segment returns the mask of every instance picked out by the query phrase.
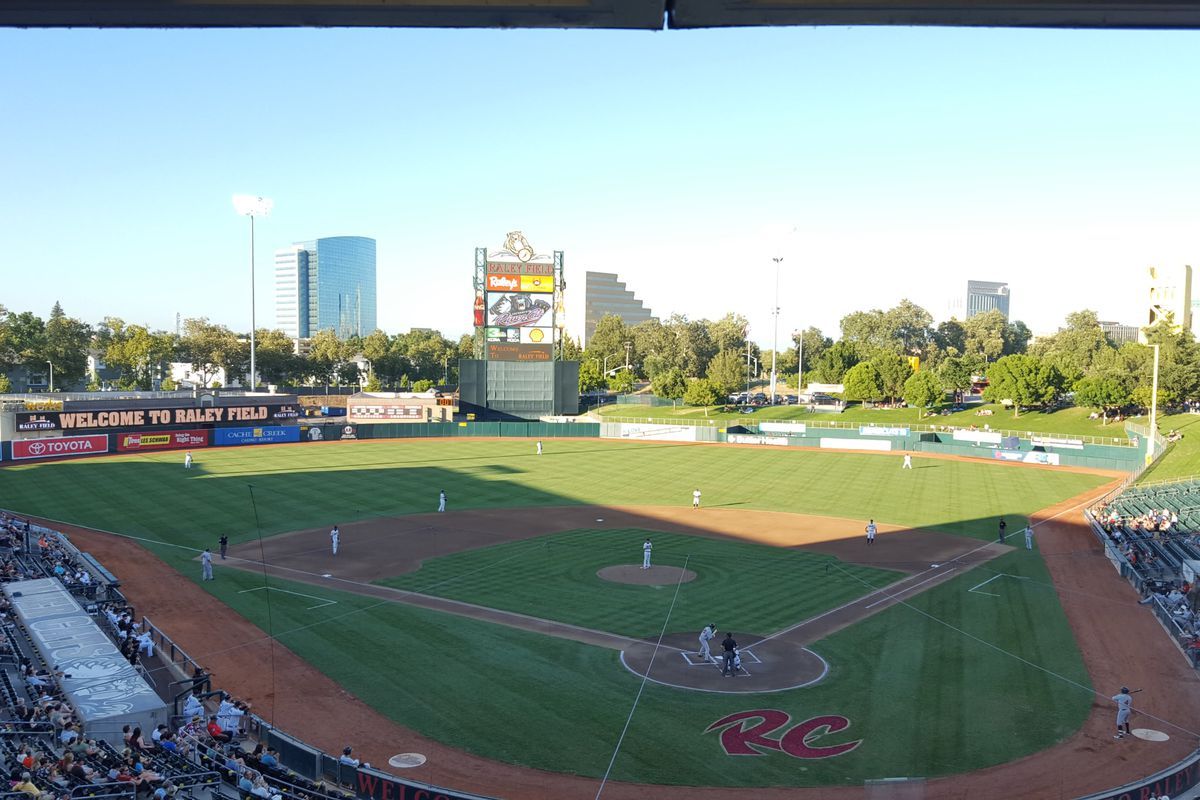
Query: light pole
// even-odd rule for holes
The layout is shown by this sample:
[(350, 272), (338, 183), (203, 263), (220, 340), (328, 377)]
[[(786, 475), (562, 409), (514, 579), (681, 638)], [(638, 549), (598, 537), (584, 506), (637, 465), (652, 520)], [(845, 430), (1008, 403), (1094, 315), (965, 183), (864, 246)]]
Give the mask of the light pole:
[(776, 268), (774, 319), (774, 326), (772, 356), (771, 367), (771, 380), (770, 401), (771, 405), (775, 404), (777, 374), (776, 369), (778, 326), (779, 314), (780, 310), (779, 303), (779, 290), (780, 266), (784, 257), (773, 257)]
[(626, 356), (625, 363), (626, 371), (630, 370), (630, 354), (632, 345), (632, 341), (624, 341), (625, 356)]
[(254, 217), (259, 216), (266, 216), (273, 209), (273, 200), (263, 197), (247, 195), (233, 195), (233, 204), (237, 213), (250, 217), (250, 282), (251, 304), (250, 353), (250, 373), (249, 380), (251, 392), (256, 389), (256, 318), (255, 293)]
[(46, 362), (49, 366), (49, 386), (48, 391), (53, 394), (54, 388), (54, 370), (53, 365), (51, 361)]

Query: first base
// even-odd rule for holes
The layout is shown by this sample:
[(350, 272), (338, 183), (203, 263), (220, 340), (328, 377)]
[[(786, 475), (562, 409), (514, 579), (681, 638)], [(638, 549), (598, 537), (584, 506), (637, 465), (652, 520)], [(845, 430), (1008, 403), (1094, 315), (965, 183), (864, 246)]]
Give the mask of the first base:
[(1159, 742), (1168, 741), (1170, 737), (1166, 733), (1151, 729), (1146, 729), (1138, 728), (1131, 731), (1132, 735), (1142, 740)]

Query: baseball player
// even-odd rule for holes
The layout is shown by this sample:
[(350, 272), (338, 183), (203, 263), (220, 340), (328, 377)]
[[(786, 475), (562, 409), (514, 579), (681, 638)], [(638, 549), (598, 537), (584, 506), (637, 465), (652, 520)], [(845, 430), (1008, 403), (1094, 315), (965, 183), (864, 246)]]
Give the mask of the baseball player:
[(1028, 524), (1024, 530), (1025, 544), (1027, 550), (1033, 550), (1033, 531), (1031, 526)]
[(543, 450), (543, 446), (542, 441), (538, 440), (536, 444), (536, 452), (538, 456), (542, 455)]
[(701, 631), (699, 637), (700, 649), (697, 655), (707, 662), (716, 664), (716, 659), (712, 656), (709, 642), (715, 638), (716, 628), (715, 623), (711, 623)]
[(1120, 739), (1130, 732), (1129, 718), (1131, 714), (1131, 707), (1132, 701), (1130, 690), (1126, 687), (1121, 687), (1120, 693), (1110, 698), (1116, 703), (1118, 708), (1116, 720), (1117, 732), (1113, 738)]
[(693, 491), (692, 496), (692, 508), (697, 511), (700, 508), (701, 492), (698, 488)]
[(913, 469), (911, 455), (906, 453), (903, 458), (902, 469)]
[(191, 469), (193, 461), (192, 453), (188, 450), (185, 455), (185, 464), (184, 462), (185, 469)]
[(446, 504), (447, 498), (445, 491), (441, 490), (439, 493), (439, 501), (438, 512), (445, 512), (446, 508)]
[(332, 555), (336, 556), (337, 555), (340, 538), (340, 532), (338, 526), (335, 525), (330, 532)]
[(868, 545), (872, 545), (874, 543), (877, 532), (877, 527), (872, 518), (865, 529)]
[(205, 549), (202, 554), (201, 558), (202, 566), (202, 581), (214, 580), (212, 566), (212, 556), (209, 550)]
[(223, 534), (219, 539), (219, 551), (221, 559), (225, 561), (226, 557), (228, 544), (228, 536)]
[(648, 537), (643, 544), (643, 562), (642, 569), (645, 570), (650, 568), (652, 545), (651, 541)]
[(1007, 525), (1003, 517), (1001, 517), (999, 523), (998, 527), (999, 533), (999, 543), (1005, 544), (1005, 533)]

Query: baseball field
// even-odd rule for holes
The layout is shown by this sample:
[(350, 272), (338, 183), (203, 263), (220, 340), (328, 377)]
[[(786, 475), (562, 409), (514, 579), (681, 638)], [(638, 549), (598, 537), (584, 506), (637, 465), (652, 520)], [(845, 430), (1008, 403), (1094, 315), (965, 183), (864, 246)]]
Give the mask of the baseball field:
[[(887, 776), (935, 777), (976, 771), (1046, 750), (1079, 732), (1097, 698), (1040, 545), (1026, 551), (1020, 529), (1070, 515), (1114, 476), (943, 458), (915, 458), (913, 470), (901, 470), (899, 457), (723, 446), (551, 440), (540, 458), (529, 441), (451, 439), (356, 442), (197, 451), (196, 468), (184, 471), (178, 452), (13, 466), (0, 471), (0, 507), (124, 537), (79, 532), (117, 576), (161, 562), (157, 584), (177, 587), (139, 610), (190, 631), (192, 656), (218, 664), (218, 681), (236, 689), (239, 670), (262, 677), (273, 666), (250, 656), (263, 639), (231, 627), (205, 633), (205, 623), (234, 611), (350, 694), (401, 726), (459, 751), (521, 767), (636, 784), (765, 787), (848, 786)], [(746, 672), (731, 680), (695, 657), (696, 635), (710, 621), (739, 640)], [(230, 559), (217, 561), (216, 580), (201, 582), (198, 554), (225, 533), (231, 540)], [(271, 677), (271, 690), (250, 698), (261, 712), (299, 690)], [(880, 523), (880, 540), (868, 547), (861, 532), (869, 517)], [(646, 538), (653, 542), (653, 570), (638, 571)], [(1001, 516), (1008, 522), (1008, 546), (993, 544)], [(340, 553), (331, 555), (328, 530), (341, 526)], [(301, 737), (319, 741), (322, 722), (310, 720)], [(440, 489), (449, 497), (447, 513), (435, 513)], [(1102, 607), (1110, 601), (1101, 588), (1087, 601)], [(694, 488), (704, 493), (700, 511), (690, 509)], [(429, 780), (448, 774), (431, 758)]]

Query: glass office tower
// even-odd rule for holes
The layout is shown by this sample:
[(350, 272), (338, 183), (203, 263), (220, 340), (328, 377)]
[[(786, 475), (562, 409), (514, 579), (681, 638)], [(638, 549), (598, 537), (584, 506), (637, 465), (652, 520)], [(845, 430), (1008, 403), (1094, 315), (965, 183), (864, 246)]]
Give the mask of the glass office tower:
[(276, 326), (291, 338), (308, 339), (319, 330), (332, 329), (340, 339), (367, 335), (376, 329), (376, 241), (369, 237), (342, 236), (297, 243), (279, 250), (275, 254)]

